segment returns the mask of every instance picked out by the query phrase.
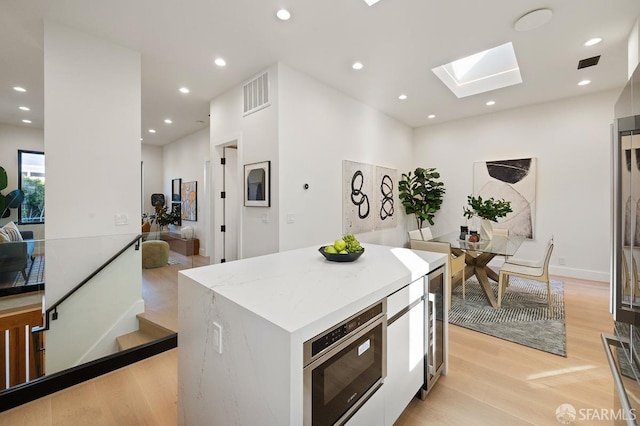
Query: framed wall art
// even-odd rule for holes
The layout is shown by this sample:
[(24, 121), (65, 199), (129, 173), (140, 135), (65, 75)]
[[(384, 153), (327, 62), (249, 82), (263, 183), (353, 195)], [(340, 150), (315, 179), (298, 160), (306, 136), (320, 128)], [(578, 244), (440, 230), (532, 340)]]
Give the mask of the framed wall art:
[(245, 178), (244, 185), (244, 206), (251, 207), (270, 207), (270, 161), (257, 162), (259, 163), (246, 164), (244, 167), (244, 174)]
[(174, 203), (178, 202), (177, 203), (181, 202), (181, 178), (176, 178), (178, 179), (172, 179), (172, 188), (171, 201)]
[(186, 182), (181, 184), (181, 216), (182, 220), (193, 221), (197, 221), (197, 181), (190, 182)]
[(511, 202), (511, 207), (513, 211), (503, 218), (498, 218), (498, 223), (494, 224), (494, 228), (507, 228), (510, 235), (516, 235), (531, 239), (535, 238), (535, 230), (537, 163), (537, 158), (526, 158), (479, 162), (473, 164), (473, 174), (474, 194), (487, 198), (504, 199)]

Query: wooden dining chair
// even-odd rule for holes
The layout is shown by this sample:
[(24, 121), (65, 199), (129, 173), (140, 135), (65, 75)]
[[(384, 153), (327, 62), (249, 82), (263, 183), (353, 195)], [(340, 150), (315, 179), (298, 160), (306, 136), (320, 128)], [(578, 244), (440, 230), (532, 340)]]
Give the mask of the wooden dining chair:
[(548, 267), (551, 255), (554, 245), (553, 237), (551, 237), (547, 245), (544, 257), (540, 260), (534, 261), (523, 259), (507, 259), (500, 270), (499, 276), (498, 297), (498, 306), (500, 309), (502, 299), (509, 284), (509, 276), (515, 276), (547, 283), (548, 307), (551, 311), (551, 292), (550, 281), (548, 271)]
[[(631, 293), (631, 275), (629, 272), (628, 264), (625, 253), (622, 253), (621, 260), (622, 260), (621, 265), (621, 274), (623, 286), (623, 297), (630, 297)], [(634, 276), (635, 274), (635, 268), (634, 266)]]
[(463, 300), (466, 297), (465, 292), (465, 259), (464, 254), (456, 257), (451, 251), (451, 244), (443, 242), (425, 241), (417, 239), (410, 239), (411, 249), (435, 252), (448, 254), (447, 267), (449, 272), (447, 277), (447, 281), (449, 290), (449, 296), (447, 306), (449, 310), (451, 306), (452, 286), (452, 278), (461, 273), (462, 284)]

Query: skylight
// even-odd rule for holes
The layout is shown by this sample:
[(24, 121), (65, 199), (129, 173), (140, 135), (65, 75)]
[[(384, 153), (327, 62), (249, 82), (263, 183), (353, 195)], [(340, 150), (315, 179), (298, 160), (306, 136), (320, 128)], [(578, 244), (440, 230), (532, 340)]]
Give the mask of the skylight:
[(455, 95), (460, 98), (486, 92), (521, 83), (522, 80), (512, 43), (508, 43), (489, 49), (432, 69), (432, 70)]

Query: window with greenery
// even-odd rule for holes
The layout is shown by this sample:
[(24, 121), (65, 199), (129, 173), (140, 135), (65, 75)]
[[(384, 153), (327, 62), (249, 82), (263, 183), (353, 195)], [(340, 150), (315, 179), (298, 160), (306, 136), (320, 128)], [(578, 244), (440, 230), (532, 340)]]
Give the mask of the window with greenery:
[(45, 171), (44, 152), (18, 150), (18, 187), (23, 191), (24, 195), (23, 203), (18, 211), (18, 217), (19, 223), (23, 224), (44, 223), (45, 217), (45, 200), (44, 196), (45, 192)]

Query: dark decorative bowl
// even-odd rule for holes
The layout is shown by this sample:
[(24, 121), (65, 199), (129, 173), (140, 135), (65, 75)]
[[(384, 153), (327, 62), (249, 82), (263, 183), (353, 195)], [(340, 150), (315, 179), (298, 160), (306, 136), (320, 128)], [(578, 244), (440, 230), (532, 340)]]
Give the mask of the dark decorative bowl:
[(358, 259), (364, 252), (364, 248), (359, 252), (344, 254), (336, 254), (326, 253), (324, 250), (326, 246), (321, 246), (319, 249), (320, 252), (327, 260), (337, 262), (352, 262)]

